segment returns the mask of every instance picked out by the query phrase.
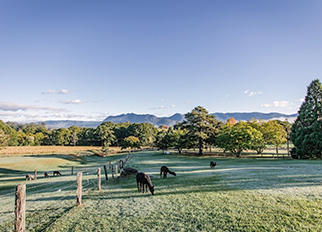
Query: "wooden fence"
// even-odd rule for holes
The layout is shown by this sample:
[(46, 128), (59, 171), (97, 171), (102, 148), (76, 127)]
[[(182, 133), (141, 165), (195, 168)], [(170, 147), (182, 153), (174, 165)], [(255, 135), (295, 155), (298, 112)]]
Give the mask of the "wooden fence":
[[(15, 209), (14, 228), (16, 232), (21, 231), (26, 231), (26, 202), (27, 198), (26, 191), (26, 184), (17, 184), (15, 192)], [(82, 171), (77, 172), (76, 182), (77, 186), (76, 193), (76, 207), (82, 206), (82, 199), (83, 185), (82, 181), (83, 173)], [(109, 162), (109, 168), (111, 171), (112, 178), (119, 176), (118, 169), (121, 173), (121, 171), (125, 166), (125, 165), (129, 159), (129, 154), (125, 159), (117, 162), (117, 164), (112, 164), (112, 162)], [(97, 178), (97, 191), (101, 190), (101, 168), (96, 168)], [(108, 171), (106, 165), (102, 166), (104, 167), (106, 182), (108, 179)], [(34, 176), (34, 180), (38, 179), (37, 178), (37, 172), (35, 169)], [(74, 167), (71, 167), (71, 176), (74, 172)], [(69, 188), (71, 185), (65, 187)], [(41, 186), (36, 186), (39, 187)]]

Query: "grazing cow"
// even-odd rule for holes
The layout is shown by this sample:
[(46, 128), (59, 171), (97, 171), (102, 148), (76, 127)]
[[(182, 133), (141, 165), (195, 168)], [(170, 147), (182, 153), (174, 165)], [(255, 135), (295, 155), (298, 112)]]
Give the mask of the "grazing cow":
[(57, 175), (61, 175), (59, 176), (63, 175), (58, 171), (54, 171), (53, 174), (53, 176)]
[(167, 173), (171, 174), (172, 175), (176, 176), (176, 173), (169, 170), (170, 169), (166, 166), (162, 166), (160, 169), (160, 176), (161, 178), (163, 172), (163, 178), (166, 178), (167, 177)]
[(34, 176), (29, 174), (26, 175), (26, 180), (29, 180), (34, 179)]
[(50, 177), (46, 171), (44, 174), (45, 179), (46, 178), (49, 178)]
[(213, 167), (213, 170), (216, 166), (217, 165), (216, 162), (211, 161), (210, 164), (210, 168), (212, 169)]
[(137, 174), (136, 177), (137, 182), (138, 192), (141, 192), (141, 188), (143, 193), (144, 193), (144, 188), (146, 188), (146, 192), (148, 192), (148, 186), (149, 188), (149, 189), (152, 195), (154, 195), (154, 186), (153, 186), (149, 176), (146, 174), (141, 172)]

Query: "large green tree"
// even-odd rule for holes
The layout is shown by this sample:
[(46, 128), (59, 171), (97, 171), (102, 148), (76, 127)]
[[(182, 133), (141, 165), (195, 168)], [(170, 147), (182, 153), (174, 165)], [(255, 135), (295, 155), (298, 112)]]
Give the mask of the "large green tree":
[(71, 135), (69, 130), (65, 128), (60, 128), (52, 131), (51, 136), (52, 137), (51, 140), (53, 143), (53, 145), (67, 146), (69, 145), (70, 135)]
[(78, 134), (78, 140), (77, 144), (79, 145), (86, 146), (97, 146), (101, 145), (100, 140), (96, 132), (96, 129), (94, 128), (81, 128), (81, 130)]
[(123, 142), (122, 147), (121, 149), (125, 149), (129, 147), (132, 149), (135, 148), (140, 149), (140, 141), (137, 137), (133, 136), (128, 136), (130, 137), (125, 138)]
[(5, 124), (1, 119), (0, 121), (0, 146), (15, 146), (19, 145), (17, 138), (17, 134), (16, 131), (7, 124)]
[(67, 129), (69, 130), (71, 135), (70, 140), (71, 145), (76, 146), (76, 144), (79, 138), (78, 137), (79, 132), (80, 134), (81, 128), (76, 126), (72, 126)]
[(96, 133), (98, 136), (101, 142), (102, 149), (107, 148), (113, 143), (115, 139), (114, 130), (114, 124), (111, 122), (104, 122), (96, 128)]
[(128, 129), (131, 124), (130, 122), (127, 122), (123, 123), (119, 123), (115, 124), (114, 131), (115, 136), (116, 138), (115, 142), (115, 146), (121, 146), (123, 143), (124, 139), (130, 136), (129, 129)]
[(266, 123), (265, 121), (261, 120), (258, 121), (252, 118), (252, 119), (247, 122), (248, 124), (249, 125), (255, 129), (261, 132), (262, 134), (261, 139), (260, 137), (257, 141), (257, 144), (254, 144), (254, 149), (257, 153), (262, 155), (262, 154), (265, 148), (266, 148), (267, 142), (265, 139), (265, 130), (264, 126)]
[(132, 123), (128, 128), (128, 135), (137, 137), (139, 139), (142, 146), (149, 146), (153, 145), (154, 139), (158, 131), (156, 127), (152, 124), (148, 123)]
[(322, 158), (322, 94), (322, 86), (320, 80), (316, 79), (311, 82), (307, 89), (307, 94), (304, 101), (301, 106), (298, 112), (298, 116), (291, 128), (291, 139), (296, 149), (297, 154), (302, 158)]
[(187, 146), (188, 141), (187, 138), (186, 133), (187, 135), (187, 131), (183, 129), (178, 129), (174, 131), (175, 137), (175, 141), (174, 148), (178, 150), (179, 153), (181, 153), (184, 147), (185, 149)]
[(226, 150), (231, 152), (237, 156), (235, 157), (240, 157), (242, 151), (247, 150), (255, 150), (259, 143), (261, 143), (262, 137), (262, 133), (251, 126), (247, 123), (241, 121), (234, 125), (227, 122), (223, 129), (220, 133), (217, 140), (218, 146)]
[(215, 117), (214, 115), (210, 115), (206, 109), (200, 106), (197, 106), (190, 112), (184, 115), (186, 120), (182, 124), (183, 129), (187, 129), (187, 137), (192, 143), (197, 142), (199, 150), (199, 155), (203, 154), (203, 148), (206, 143), (210, 141), (210, 137), (213, 143), (215, 143), (216, 138), (219, 133), (219, 129), (221, 124)]
[(266, 142), (271, 144), (275, 146), (276, 150), (276, 154), (278, 154), (278, 148), (287, 141), (287, 133), (283, 125), (282, 125), (275, 120), (270, 120), (263, 125), (263, 132), (264, 138)]
[(170, 128), (166, 131), (163, 131), (163, 130), (159, 132), (158, 131), (157, 142), (156, 144), (158, 148), (164, 151), (165, 150), (170, 149), (168, 148), (173, 148), (176, 144), (177, 136), (175, 132), (172, 127), (168, 127)]

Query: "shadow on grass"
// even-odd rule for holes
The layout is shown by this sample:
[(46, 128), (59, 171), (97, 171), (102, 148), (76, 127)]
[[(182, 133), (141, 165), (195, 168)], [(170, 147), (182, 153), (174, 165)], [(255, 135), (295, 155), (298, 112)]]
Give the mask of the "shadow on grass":
[(62, 199), (63, 198), (65, 200), (70, 200), (75, 199), (75, 203), (76, 201), (76, 193), (74, 197), (73, 195), (67, 196), (56, 196), (46, 197), (29, 200), (26, 201), (31, 202), (37, 202), (46, 201), (44, 202), (51, 201), (58, 201)]
[[(66, 214), (75, 207), (73, 206), (66, 207), (56, 206), (55, 207), (51, 207), (44, 212), (43, 210), (28, 210), (26, 215), (27, 219), (26, 224), (27, 224), (26, 229), (26, 231), (46, 231), (46, 229), (50, 227), (53, 223)], [(41, 221), (41, 223), (38, 222)]]
[(18, 175), (22, 175), (26, 174), (26, 171), (21, 170), (17, 170), (4, 168), (0, 168), (0, 178), (5, 177), (10, 177)]
[[(120, 159), (126, 159), (124, 158), (128, 155), (126, 153), (124, 154), (118, 154), (110, 155), (105, 157), (101, 157), (93, 155), (78, 155), (80, 156), (69, 154), (58, 154), (36, 155), (28, 155), (24, 157), (32, 157), (35, 161), (35, 163), (38, 163), (37, 159), (58, 159), (56, 160), (62, 159), (66, 161), (56, 167), (59, 167), (54, 169), (56, 170), (40, 170), (44, 172), (58, 171), (71, 172), (72, 167), (74, 167), (74, 169), (88, 169), (93, 168), (94, 171), (98, 167), (104, 168), (103, 167), (104, 165), (108, 166), (110, 162), (114, 163), (118, 163)], [(54, 165), (54, 160), (53, 163)], [(66, 171), (69, 170), (71, 171)]]

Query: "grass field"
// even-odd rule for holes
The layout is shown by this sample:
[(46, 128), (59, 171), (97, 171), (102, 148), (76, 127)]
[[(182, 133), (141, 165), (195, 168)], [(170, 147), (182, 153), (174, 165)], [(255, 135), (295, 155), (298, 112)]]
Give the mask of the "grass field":
[[(100, 147), (86, 146), (8, 146), (6, 147), (0, 147), (0, 157), (11, 157), (15, 155), (20, 156), (24, 154), (32, 154), (36, 155), (43, 154), (80, 154), (85, 153), (92, 150), (98, 150), (102, 148)], [(118, 147), (114, 147), (110, 149), (113, 150), (118, 150), (116, 151), (122, 150)]]
[[(138, 193), (134, 176), (112, 179), (110, 174), (107, 182), (102, 171), (102, 190), (98, 192), (96, 169), (111, 162), (115, 162), (126, 157), (126, 153), (104, 157), (90, 156), (77, 156), (62, 154), (48, 155), (26, 155), (0, 158), (0, 231), (12, 231), (14, 219), (14, 189), (17, 184), (26, 182), (27, 196), (26, 231), (322, 231), (322, 161), (254, 158), (241, 159), (224, 157), (205, 157), (164, 154), (160, 152), (134, 152), (126, 166), (148, 173), (155, 187), (155, 195)], [(83, 171), (83, 207), (76, 207), (76, 175), (71, 175), (71, 166), (74, 166), (74, 172)], [(160, 179), (159, 172), (161, 165), (165, 165), (177, 173), (176, 177), (170, 175), (167, 179)], [(39, 179), (32, 181), (24, 181), (24, 175), (33, 173), (34, 168), (38, 170)], [(60, 170), (64, 176), (43, 178), (42, 173), (47, 170), (51, 175), (53, 170)], [(210, 160), (217, 161), (216, 169), (209, 169)]]

